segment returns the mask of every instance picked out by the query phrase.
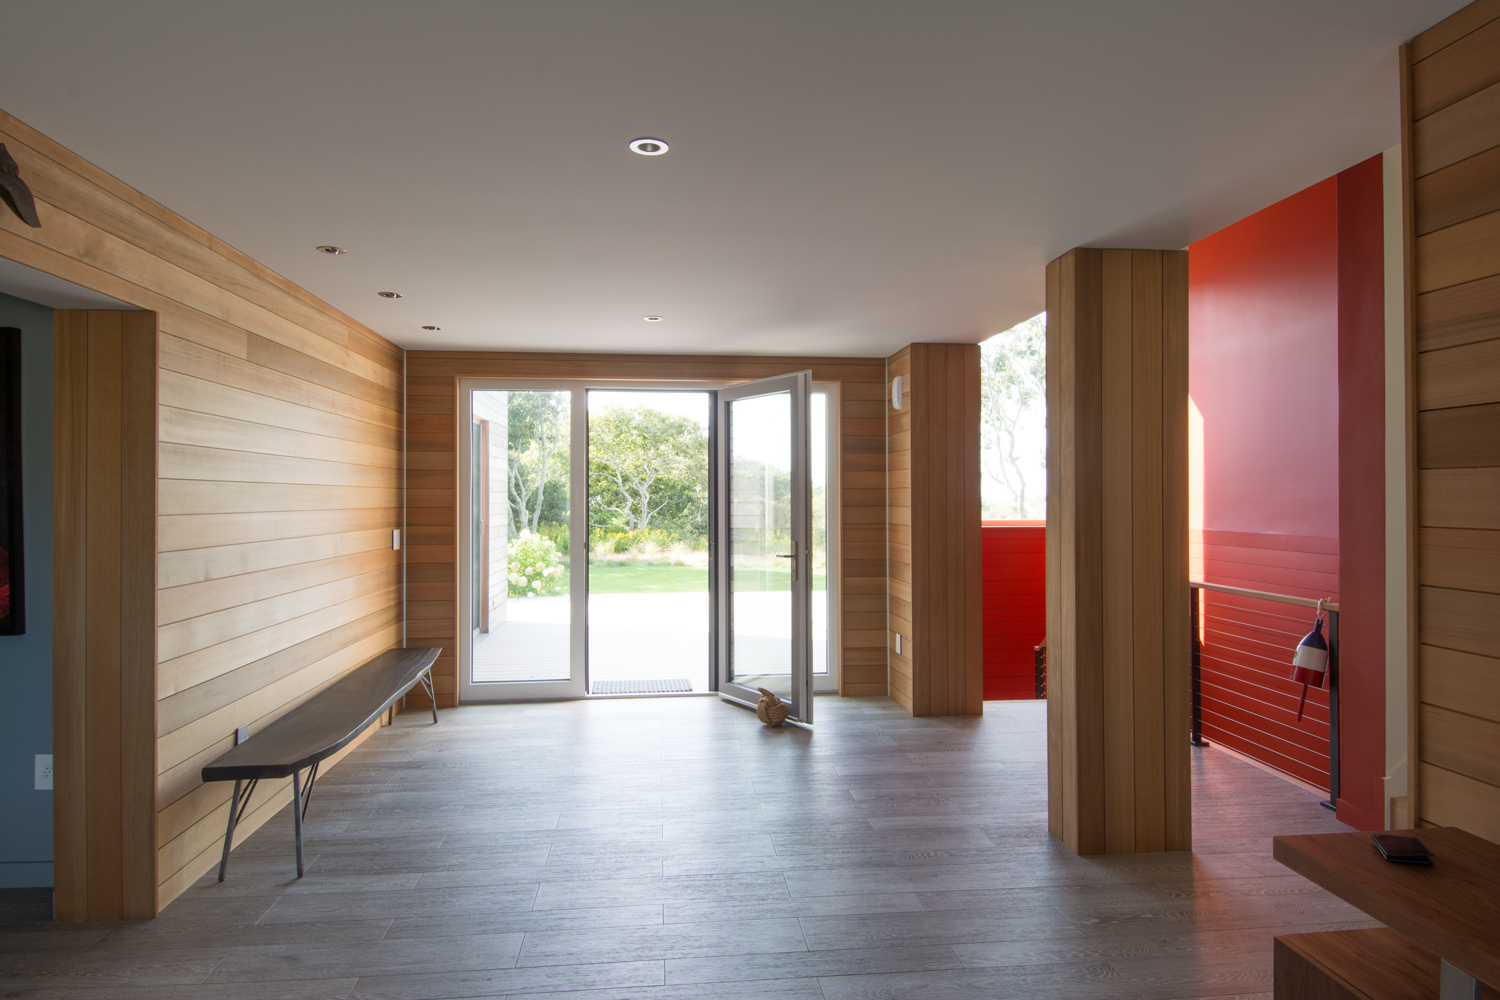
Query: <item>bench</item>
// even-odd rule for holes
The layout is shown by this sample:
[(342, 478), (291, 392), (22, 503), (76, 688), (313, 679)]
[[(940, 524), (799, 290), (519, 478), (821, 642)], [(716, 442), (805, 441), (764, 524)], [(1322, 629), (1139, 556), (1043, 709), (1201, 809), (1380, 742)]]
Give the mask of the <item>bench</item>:
[(1487, 998), (1500, 981), (1500, 846), (1456, 828), (1431, 827), (1391, 832), (1420, 838), (1434, 854), (1432, 866), (1391, 863), (1383, 859), (1366, 832), (1285, 836), (1274, 838), (1274, 859), (1380, 921), (1386, 928), (1284, 935), (1275, 939), (1276, 1000), (1412, 1000), (1418, 998), (1478, 997), (1482, 983)]
[[(243, 817), (257, 783), (260, 779), (292, 778), (297, 877), (304, 874), (302, 826), (320, 763), (349, 744), (419, 683), (432, 703), (433, 724), (438, 723), (431, 669), (441, 649), (435, 648), (409, 648), (384, 651), (201, 769), (203, 782), (234, 780), (234, 789), (217, 881), (223, 882), (236, 826)], [(304, 790), (300, 772), (310, 769)]]

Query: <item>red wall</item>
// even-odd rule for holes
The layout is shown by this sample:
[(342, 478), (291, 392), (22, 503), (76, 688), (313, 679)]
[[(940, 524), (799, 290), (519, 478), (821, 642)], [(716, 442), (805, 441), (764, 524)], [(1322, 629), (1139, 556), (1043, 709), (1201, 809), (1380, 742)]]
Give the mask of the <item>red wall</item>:
[(1034, 699), (1034, 647), (1043, 643), (1045, 635), (1045, 521), (989, 521), (982, 524), (984, 699)]
[(1366, 831), (1384, 828), (1385, 704), (1385, 658), (1384, 355), (1383, 194), (1381, 157), (1374, 157), (1338, 175), (1339, 261), (1339, 409), (1341, 636), (1342, 787), (1337, 812), (1341, 820)]
[[(1378, 156), (1203, 239), (1190, 247), (1190, 393), (1202, 420), (1201, 447), (1194, 450), (1195, 482), (1201, 479), (1193, 536), (1194, 573), (1211, 582), (1315, 598), (1329, 597), (1342, 603), (1342, 818), (1361, 827), (1380, 826), (1384, 735), (1383, 648), (1383, 325), (1380, 160)], [(1302, 723), (1294, 718), (1299, 687), (1288, 680), (1292, 650), (1312, 618), (1311, 610), (1210, 595), (1204, 623), (1204, 736), (1327, 789), (1327, 694), (1314, 691)]]

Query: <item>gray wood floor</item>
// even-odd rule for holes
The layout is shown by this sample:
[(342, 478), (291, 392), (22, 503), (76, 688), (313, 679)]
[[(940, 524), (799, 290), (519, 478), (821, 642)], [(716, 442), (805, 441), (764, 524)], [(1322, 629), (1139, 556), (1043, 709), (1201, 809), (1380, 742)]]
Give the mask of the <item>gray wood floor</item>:
[(1359, 913), (1271, 860), (1272, 834), (1344, 830), (1310, 793), (1215, 750), (1194, 750), (1196, 853), (1078, 859), (1045, 834), (1044, 705), (1032, 702), (990, 702), (982, 719), (912, 720), (889, 700), (819, 698), (817, 731), (761, 728), (750, 713), (705, 697), (469, 707), (445, 712), (435, 728), (413, 712), (372, 738), (319, 782), (309, 815), (307, 877), (293, 879), (288, 809), (235, 850), (226, 884), (207, 876), (153, 921), (61, 925), (27, 920), (24, 900), (0, 928), (0, 997), (174, 1000), (332, 998), (378, 1000), (546, 995), (554, 1000), (699, 1000), (703, 998), (823, 998), (831, 1000), (1270, 997), (1273, 933), (1373, 925)]

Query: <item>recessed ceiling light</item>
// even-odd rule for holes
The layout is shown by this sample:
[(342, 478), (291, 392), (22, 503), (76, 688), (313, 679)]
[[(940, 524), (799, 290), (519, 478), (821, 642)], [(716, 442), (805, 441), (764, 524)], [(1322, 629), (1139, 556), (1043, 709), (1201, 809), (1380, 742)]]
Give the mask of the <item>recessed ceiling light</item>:
[(644, 320), (648, 322), (659, 322), (663, 320), (663, 317), (658, 315), (649, 315), (644, 317)]
[(668, 144), (661, 140), (644, 136), (633, 141), (628, 145), (632, 151), (644, 156), (657, 156), (666, 153), (669, 149)]
[(426, 331), (439, 331), (442, 329), (440, 326), (432, 325), (425, 325), (421, 328)]
[(342, 255), (348, 252), (343, 248), (331, 245), (316, 246), (317, 251), (329, 255)]
[(403, 297), (401, 293), (390, 291), (381, 291), (377, 293), (380, 297), (390, 299), (398, 299)]

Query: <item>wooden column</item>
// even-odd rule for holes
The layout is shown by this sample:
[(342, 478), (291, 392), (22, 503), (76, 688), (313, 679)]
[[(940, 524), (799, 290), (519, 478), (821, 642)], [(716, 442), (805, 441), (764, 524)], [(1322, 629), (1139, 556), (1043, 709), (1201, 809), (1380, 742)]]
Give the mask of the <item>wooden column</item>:
[(1074, 249), (1047, 267), (1048, 518), (1047, 539), (1047, 610), (1049, 690), (1049, 825), (1052, 833), (1080, 855), (1190, 850), (1189, 725), (1189, 638), (1187, 572), (1187, 254), (1182, 251)]
[[(901, 411), (894, 410), (887, 394), (889, 444), (891, 695), (915, 716), (979, 715), (983, 706), (979, 438), (979, 348), (971, 344), (911, 344), (888, 360), (888, 378), (903, 377), (905, 397)], [(900, 653), (895, 649), (895, 635), (901, 635)]]
[(54, 425), (54, 659), (53, 670), (55, 902), (57, 920), (93, 920), (156, 916), (156, 574), (157, 314), (150, 311), (56, 311), (55, 316)]

